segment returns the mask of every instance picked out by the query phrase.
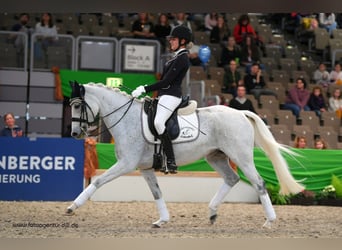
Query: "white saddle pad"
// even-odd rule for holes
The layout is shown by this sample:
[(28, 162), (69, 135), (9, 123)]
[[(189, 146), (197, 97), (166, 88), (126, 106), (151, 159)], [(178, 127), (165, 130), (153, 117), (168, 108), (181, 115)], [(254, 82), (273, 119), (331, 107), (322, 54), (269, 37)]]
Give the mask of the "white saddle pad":
[[(200, 130), (199, 123), (198, 115), (197, 111), (196, 111), (189, 114), (184, 114), (180, 115), (178, 111), (178, 120), (180, 132), (177, 138), (176, 138), (171, 142), (175, 143), (179, 143), (191, 141), (196, 140), (199, 135)], [(154, 135), (151, 132), (149, 128), (147, 119), (147, 115), (144, 111), (144, 109), (142, 106), (141, 114), (143, 135), (146, 141), (153, 144), (160, 144), (160, 140), (158, 139), (155, 141)]]

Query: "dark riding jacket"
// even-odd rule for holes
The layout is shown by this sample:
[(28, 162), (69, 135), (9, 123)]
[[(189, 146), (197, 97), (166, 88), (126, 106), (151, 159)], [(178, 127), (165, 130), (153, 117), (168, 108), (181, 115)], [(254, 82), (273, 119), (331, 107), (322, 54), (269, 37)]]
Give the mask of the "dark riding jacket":
[(185, 49), (180, 49), (182, 50), (177, 51), (175, 56), (171, 59), (165, 64), (161, 78), (161, 80), (151, 85), (145, 87), (146, 92), (154, 91), (158, 90), (158, 96), (166, 95), (170, 95), (178, 97), (182, 97), (182, 90), (181, 85), (184, 78), (189, 68), (190, 64), (188, 56), (189, 51)]

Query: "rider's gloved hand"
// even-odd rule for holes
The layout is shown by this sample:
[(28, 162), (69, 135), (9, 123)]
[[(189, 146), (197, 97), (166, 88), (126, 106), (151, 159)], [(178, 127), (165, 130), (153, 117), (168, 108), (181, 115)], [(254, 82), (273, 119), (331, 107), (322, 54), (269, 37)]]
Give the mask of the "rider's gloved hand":
[(132, 96), (135, 98), (139, 97), (141, 95), (146, 92), (144, 86), (139, 86), (132, 92)]

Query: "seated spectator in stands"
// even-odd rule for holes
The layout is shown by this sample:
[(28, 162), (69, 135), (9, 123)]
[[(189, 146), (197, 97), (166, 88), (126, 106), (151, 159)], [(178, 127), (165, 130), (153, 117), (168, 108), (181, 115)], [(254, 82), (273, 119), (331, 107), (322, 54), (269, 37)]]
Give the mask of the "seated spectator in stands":
[(342, 117), (342, 102), (341, 91), (339, 88), (335, 88), (333, 91), (332, 95), (329, 98), (329, 102), (328, 111), (333, 112), (335, 112), (337, 117), (341, 119)]
[(156, 24), (155, 23), (154, 32), (156, 37), (159, 41), (160, 42), (162, 47), (162, 51), (164, 52), (166, 51), (167, 41), (166, 37), (170, 34), (171, 30), (171, 25), (170, 27), (169, 20), (167, 14), (162, 13), (158, 16), (158, 20)]
[[(229, 107), (239, 110), (248, 110), (256, 114), (258, 114), (257, 113), (254, 106), (253, 105), (252, 101), (246, 97), (246, 89), (244, 85), (239, 85), (237, 88), (237, 95), (235, 98), (231, 99), (229, 103)], [(263, 123), (268, 124), (266, 119), (260, 116), (260, 118), (265, 122)]]
[(149, 19), (148, 13), (144, 12), (142, 12), (138, 14), (138, 19), (133, 22), (132, 27), (132, 32), (135, 38), (140, 38), (145, 39), (154, 38), (155, 36), (154, 30), (154, 26), (152, 22)]
[(179, 25), (183, 25), (187, 27), (192, 31), (192, 29), (190, 21), (187, 20), (187, 16), (186, 13), (180, 12), (181, 13), (176, 13), (174, 20), (170, 23), (170, 24), (172, 28)]
[(316, 140), (315, 138), (314, 144), (314, 148), (319, 150), (326, 149), (327, 149), (327, 145), (325, 141), (326, 140), (324, 140), (321, 138), (317, 138)]
[(13, 114), (11, 113), (6, 113), (4, 116), (5, 127), (3, 128), (1, 132), (1, 136), (10, 137), (22, 137), (23, 135), (23, 131), (15, 122), (15, 118)]
[(237, 64), (235, 60), (231, 60), (230, 64), (228, 69), (226, 69), (224, 74), (223, 81), (223, 85), (222, 92), (225, 93), (229, 93), (233, 95), (235, 98), (237, 95), (237, 88), (239, 85), (243, 85), (243, 80), (241, 79), (241, 75), (239, 71), (237, 71)]
[(205, 33), (206, 31), (209, 35), (213, 28), (214, 27), (217, 25), (218, 14), (215, 12), (210, 12), (212, 13), (207, 13), (204, 18), (204, 25)]
[(304, 111), (309, 111), (310, 109), (308, 105), (308, 102), (310, 97), (310, 93), (306, 88), (306, 82), (304, 78), (297, 78), (296, 81), (296, 85), (289, 90), (287, 96), (285, 103), (283, 106), (284, 109), (291, 110), (294, 115), (298, 118), (300, 114), (301, 111), (306, 110)]
[(222, 44), (222, 45), (228, 41), (228, 37), (230, 36), (230, 31), (228, 26), (223, 16), (221, 15), (220, 14), (217, 18), (217, 23), (212, 29), (210, 33), (210, 42), (213, 43), (218, 43)]
[(254, 63), (259, 63), (260, 61), (260, 53), (259, 48), (256, 44), (252, 36), (248, 35), (247, 35), (241, 45), (241, 54), (240, 65), (245, 66), (246, 66), (246, 72), (250, 72), (249, 71), (250, 66)]
[(238, 22), (235, 26), (233, 30), (233, 34), (235, 38), (237, 44), (241, 44), (243, 42), (244, 38), (246, 35), (250, 35), (255, 39), (257, 39), (257, 35), (255, 31), (255, 30), (250, 23), (250, 20), (248, 15), (246, 14), (242, 14), (239, 18)]
[(231, 99), (229, 103), (229, 107), (240, 110), (248, 110), (254, 113), (256, 113), (255, 107), (253, 105), (252, 101), (247, 98), (246, 95), (246, 90), (245, 86), (241, 85), (240, 84), (237, 88), (237, 95), (235, 98)]
[[(33, 27), (29, 26), (28, 21), (29, 23), (30, 17), (28, 13), (21, 13), (19, 17), (19, 22), (13, 25), (11, 29), (11, 31), (21, 32), (25, 32), (29, 37), (34, 30)], [(11, 33), (10, 38), (10, 40), (13, 41), (14, 44), (17, 49), (18, 52), (23, 50), (24, 49), (25, 41), (23, 36), (12, 35)]]
[(296, 148), (303, 149), (307, 148), (307, 140), (305, 136), (296, 136), (294, 142), (294, 147)]
[(340, 63), (336, 63), (334, 67), (334, 71), (333, 69), (330, 73), (330, 79), (331, 83), (340, 84), (342, 84), (342, 74), (341, 65)]
[(296, 85), (288, 91), (288, 93), (284, 104), (283, 107), (285, 109), (291, 110), (294, 115), (298, 118), (300, 114), (301, 111), (306, 110), (304, 111), (309, 111), (310, 109), (308, 105), (309, 97), (310, 99), (310, 94), (309, 90), (306, 89), (306, 83), (304, 78), (297, 78), (296, 81)]
[(330, 84), (330, 75), (328, 71), (326, 69), (326, 65), (322, 62), (320, 62), (318, 68), (314, 71), (313, 75), (313, 79), (315, 82), (315, 83), (320, 85), (325, 88)]
[(323, 96), (321, 87), (319, 86), (315, 86), (313, 89), (309, 99), (308, 104), (309, 108), (313, 111), (315, 111), (316, 115), (320, 118), (321, 118), (321, 114), (322, 112), (326, 112), (326, 104)]
[(332, 35), (332, 31), (337, 28), (337, 24), (335, 18), (335, 14), (333, 13), (319, 13), (319, 27), (325, 28), (328, 32), (330, 36)]
[(229, 36), (228, 39), (227, 46), (223, 47), (221, 54), (219, 66), (224, 67), (228, 65), (229, 66), (231, 60), (234, 60), (239, 64), (241, 56), (241, 51), (239, 46), (237, 45), (236, 44), (235, 39), (233, 36)]
[(252, 63), (251, 68), (250, 72), (244, 77), (244, 84), (246, 88), (248, 94), (253, 94), (258, 101), (260, 101), (259, 99), (260, 95), (272, 95), (276, 97), (277, 97), (277, 94), (273, 91), (269, 89), (265, 88), (266, 84), (263, 76), (262, 75), (262, 71), (258, 63)]

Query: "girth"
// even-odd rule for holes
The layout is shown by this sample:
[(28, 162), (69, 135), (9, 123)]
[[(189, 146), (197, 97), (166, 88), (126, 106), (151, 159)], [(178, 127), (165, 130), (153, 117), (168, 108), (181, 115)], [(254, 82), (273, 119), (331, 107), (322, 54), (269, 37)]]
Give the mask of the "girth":
[[(173, 140), (177, 138), (180, 132), (180, 130), (177, 115), (177, 110), (180, 108), (186, 107), (189, 103), (189, 96), (182, 96), (182, 100), (180, 104), (175, 110), (170, 117), (166, 122), (166, 130), (170, 136), (171, 140)], [(147, 115), (148, 125), (151, 132), (156, 138), (158, 138), (158, 134), (155, 128), (154, 124), (154, 120), (156, 115), (157, 107), (159, 99), (155, 98), (145, 98), (144, 104), (143, 105), (144, 111)]]

